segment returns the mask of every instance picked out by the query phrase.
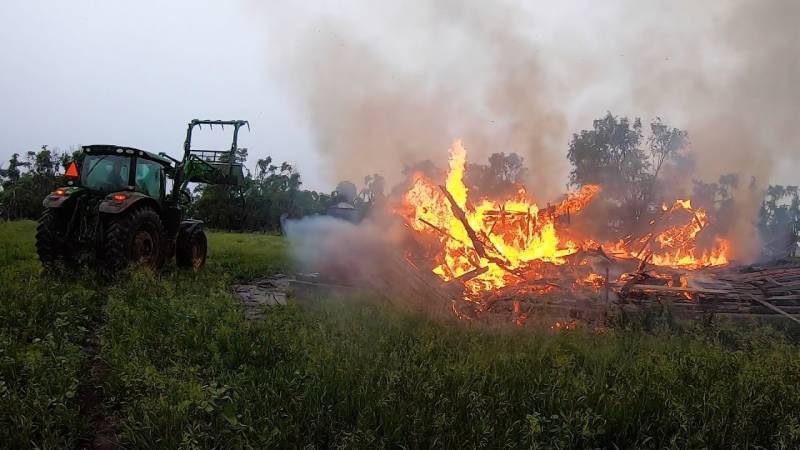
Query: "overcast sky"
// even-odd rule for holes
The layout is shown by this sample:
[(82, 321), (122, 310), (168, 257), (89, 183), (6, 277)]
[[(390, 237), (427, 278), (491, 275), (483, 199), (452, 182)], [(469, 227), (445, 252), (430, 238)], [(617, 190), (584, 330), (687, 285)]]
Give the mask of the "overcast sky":
[[(649, 120), (658, 115), (689, 132), (705, 166), (724, 171), (746, 169), (763, 160), (770, 160), (757, 174), (784, 183), (797, 183), (797, 130), (800, 39), (797, 30), (798, 3), (794, 0), (736, 0), (713, 2), (612, 0), (599, 7), (592, 1), (493, 2), (464, 0), (378, 2), (361, 0), (91, 1), (0, 0), (0, 161), (45, 144), (62, 149), (89, 143), (116, 143), (179, 156), (188, 119), (250, 119), (253, 128), (240, 141), (250, 150), (249, 167), (264, 156), (297, 164), (308, 188), (329, 190), (340, 176), (355, 178), (372, 170), (387, 171), (422, 156), (440, 160), (450, 139), (465, 136), (467, 148), (484, 146), (483, 151), (519, 151), (546, 176), (566, 182), (565, 149), (571, 133), (591, 126), (591, 120), (608, 111)], [(441, 135), (441, 141), (424, 138)]]
[(12, 153), (38, 149), (43, 144), (65, 149), (71, 146), (94, 143), (115, 143), (180, 156), (186, 123), (193, 118), (228, 119), (246, 119), (251, 121), (252, 131), (242, 135), (242, 145), (250, 149), (250, 166), (259, 157), (270, 155), (276, 160), (294, 162), (307, 174), (307, 184), (312, 184), (317, 162), (302, 118), (278, 87), (272, 83), (265, 67), (265, 37), (257, 22), (248, 17), (246, 6), (236, 1), (81, 1), (1, 0), (0, 4), (0, 121), (0, 159), (6, 162)]

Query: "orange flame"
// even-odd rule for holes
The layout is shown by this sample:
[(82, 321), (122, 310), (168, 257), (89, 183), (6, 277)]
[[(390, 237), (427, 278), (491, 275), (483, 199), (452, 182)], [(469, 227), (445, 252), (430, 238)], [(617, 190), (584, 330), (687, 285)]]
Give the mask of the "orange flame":
[(653, 252), (652, 263), (657, 265), (679, 267), (696, 268), (708, 266), (727, 264), (730, 244), (726, 239), (716, 238), (716, 245), (712, 248), (701, 251), (697, 248), (696, 239), (698, 235), (708, 225), (707, 212), (701, 208), (693, 208), (689, 199), (685, 200), (678, 199), (673, 206), (666, 209), (665, 213), (670, 214), (680, 210), (689, 214), (688, 223), (669, 227), (655, 236), (655, 240), (659, 245), (661, 250)]
[[(586, 205), (599, 190), (598, 186), (586, 186), (578, 192), (570, 194), (564, 202), (544, 211), (526, 197), (524, 189), (520, 189), (516, 197), (499, 201), (485, 198), (475, 205), (468, 203), (468, 191), (463, 181), (466, 163), (466, 152), (461, 141), (455, 141), (450, 151), (449, 167), (445, 187), (456, 205), (451, 203), (444, 191), (422, 175), (416, 174), (412, 187), (403, 198), (409, 213), (406, 217), (411, 227), (417, 231), (437, 233), (441, 244), (441, 249), (434, 272), (444, 280), (451, 280), (478, 269), (487, 269), (483, 273), (464, 282), (468, 293), (476, 294), (484, 290), (502, 287), (520, 277), (518, 270), (527, 263), (536, 260), (560, 264), (565, 263), (564, 257), (576, 252), (579, 247), (576, 243), (560, 239), (556, 230), (555, 219), (568, 211), (575, 212)], [(471, 236), (464, 223), (454, 211), (463, 210), (465, 222), (475, 235)]]
[[(446, 282), (457, 278), (463, 280), (467, 300), (477, 300), (481, 292), (498, 288), (530, 278), (538, 279), (532, 263), (541, 262), (559, 265), (567, 263), (565, 257), (575, 253), (581, 248), (596, 247), (597, 243), (589, 238), (567, 239), (559, 231), (559, 218), (577, 212), (586, 207), (601, 190), (597, 185), (585, 185), (579, 191), (568, 194), (559, 204), (542, 209), (527, 197), (524, 187), (520, 187), (513, 198), (497, 199), (482, 198), (471, 203), (464, 180), (466, 165), (466, 151), (461, 141), (456, 140), (449, 151), (449, 167), (444, 186), (439, 186), (421, 174), (415, 174), (411, 188), (404, 194), (402, 214), (412, 229), (437, 236), (440, 244), (435, 258), (433, 272)], [(707, 212), (701, 208), (693, 208), (690, 200), (678, 199), (672, 206), (663, 203), (661, 217), (648, 222), (654, 230), (639, 239), (629, 236), (615, 243), (607, 243), (602, 246), (616, 255), (649, 259), (651, 264), (694, 268), (727, 263), (731, 243), (719, 237), (714, 247), (702, 251), (697, 244), (697, 237), (708, 225)], [(591, 274), (575, 284), (598, 289), (605, 281), (601, 275)], [(678, 222), (679, 214), (688, 216), (686, 224), (661, 225)]]

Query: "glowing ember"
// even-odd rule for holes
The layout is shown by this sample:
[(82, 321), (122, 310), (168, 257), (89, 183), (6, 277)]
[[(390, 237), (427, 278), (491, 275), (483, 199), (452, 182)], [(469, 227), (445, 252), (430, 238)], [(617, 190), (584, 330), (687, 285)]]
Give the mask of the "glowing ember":
[(602, 288), (605, 283), (605, 279), (603, 276), (596, 273), (591, 273), (585, 277), (577, 279), (575, 283), (580, 286), (588, 287), (594, 290), (598, 290)]
[(564, 321), (557, 321), (551, 326), (551, 330), (572, 330), (577, 328), (577, 322), (574, 320), (572, 320), (568, 322)]

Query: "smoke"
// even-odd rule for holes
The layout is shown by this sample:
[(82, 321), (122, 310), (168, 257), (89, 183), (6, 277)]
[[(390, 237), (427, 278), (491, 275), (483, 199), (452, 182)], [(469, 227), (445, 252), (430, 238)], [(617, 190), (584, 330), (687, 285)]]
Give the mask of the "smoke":
[(294, 269), (306, 273), (316, 273), (322, 276), (320, 282), (371, 288), (372, 293), (397, 306), (442, 317), (449, 317), (450, 302), (433, 294), (427, 284), (419, 279), (419, 275), (410, 272), (397, 248), (407, 248), (408, 234), (403, 232), (400, 223), (389, 217), (381, 217), (355, 224), (328, 216), (312, 216), (301, 219), (285, 221), (284, 229), (289, 243), (291, 262)]
[(529, 31), (525, 21), (526, 14), (517, 5), (488, 5), (485, 1), (447, 1), (388, 4), (381, 2), (353, 2), (306, 25), (288, 31), (286, 25), (272, 21), (284, 41), (287, 33), (297, 45), (281, 53), (276, 71), (296, 98), (302, 99), (302, 108), (328, 170), (326, 176), (333, 182), (345, 178), (358, 182), (366, 174), (379, 172), (391, 183), (399, 181), (402, 169), (428, 158), (444, 166), (448, 146), (458, 137), (464, 140), (473, 162), (482, 162), (493, 152), (516, 152), (525, 157), (531, 176), (541, 188), (537, 195), (554, 197), (564, 184), (560, 177), (568, 169), (562, 151), (554, 153), (549, 149), (562, 147), (567, 125), (557, 103), (546, 97), (560, 83), (542, 72), (534, 42), (522, 32)]
[(292, 265), (303, 272), (326, 273), (340, 282), (356, 282), (373, 275), (372, 271), (382, 266), (380, 256), (383, 248), (391, 247), (392, 234), (379, 229), (373, 222), (355, 224), (329, 216), (313, 216), (297, 220), (289, 220), (285, 222), (284, 228), (289, 244)]
[(490, 152), (518, 152), (530, 169), (529, 190), (540, 200), (551, 199), (563, 190), (569, 168), (565, 156), (569, 136), (609, 110), (618, 115), (640, 116), (646, 121), (660, 116), (669, 124), (688, 130), (695, 159), (695, 172), (686, 174), (684, 187), (689, 189), (693, 177), (709, 182), (726, 173), (739, 173), (742, 180), (757, 179), (754, 190), (743, 182), (737, 195), (740, 224), (733, 225), (739, 257), (751, 256), (758, 246), (753, 227), (761, 191), (768, 182), (796, 183), (800, 130), (793, 122), (800, 114), (800, 59), (799, 2), (792, 0), (734, 0), (723, 2), (670, 1), (640, 2), (620, 0), (598, 7), (596, 2), (489, 2), (474, 0), (371, 2), (357, 0), (330, 5), (301, 2), (273, 3), (263, 9), (270, 48), (270, 71), (281, 80), (308, 124), (332, 184), (343, 178), (358, 182), (366, 174), (379, 172), (391, 183), (399, 180), (401, 168), (431, 158), (442, 167), (448, 146), (454, 138), (462, 138), (472, 162), (482, 162)]
[(693, 178), (712, 181), (722, 174), (737, 173), (742, 181), (735, 192), (737, 220), (732, 226), (730, 238), (735, 242), (735, 259), (751, 260), (760, 250), (755, 223), (763, 191), (769, 183), (797, 183), (798, 164), (795, 156), (800, 149), (800, 130), (792, 122), (800, 113), (800, 92), (795, 85), (800, 78), (800, 33), (795, 19), (800, 16), (800, 3), (792, 0), (737, 0), (725, 2), (673, 2), (656, 7), (653, 15), (643, 22), (631, 17), (635, 23), (644, 24), (631, 31), (642, 36), (654, 36), (657, 40), (642, 40), (636, 49), (642, 71), (633, 90), (637, 109), (669, 111), (689, 133), (696, 163)]

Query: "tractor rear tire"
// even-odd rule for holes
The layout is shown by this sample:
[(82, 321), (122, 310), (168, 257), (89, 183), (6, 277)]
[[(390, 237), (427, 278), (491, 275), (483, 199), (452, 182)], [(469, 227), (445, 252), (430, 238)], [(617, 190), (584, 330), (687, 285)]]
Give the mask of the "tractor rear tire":
[(61, 211), (56, 209), (46, 208), (39, 218), (36, 230), (36, 251), (41, 262), (46, 271), (50, 271), (56, 269), (59, 263), (68, 262), (69, 260), (68, 250), (64, 235), (67, 223)]
[(105, 231), (105, 239), (103, 251), (103, 263), (106, 268), (114, 272), (122, 269), (130, 264), (141, 265), (156, 269), (163, 263), (162, 248), (163, 227), (160, 217), (156, 211), (150, 207), (144, 206), (126, 212), (117, 217), (113, 217), (108, 224)]
[(203, 230), (199, 228), (196, 228), (191, 231), (179, 234), (176, 245), (176, 263), (178, 267), (185, 268), (199, 269), (205, 264), (207, 253), (207, 238)]

